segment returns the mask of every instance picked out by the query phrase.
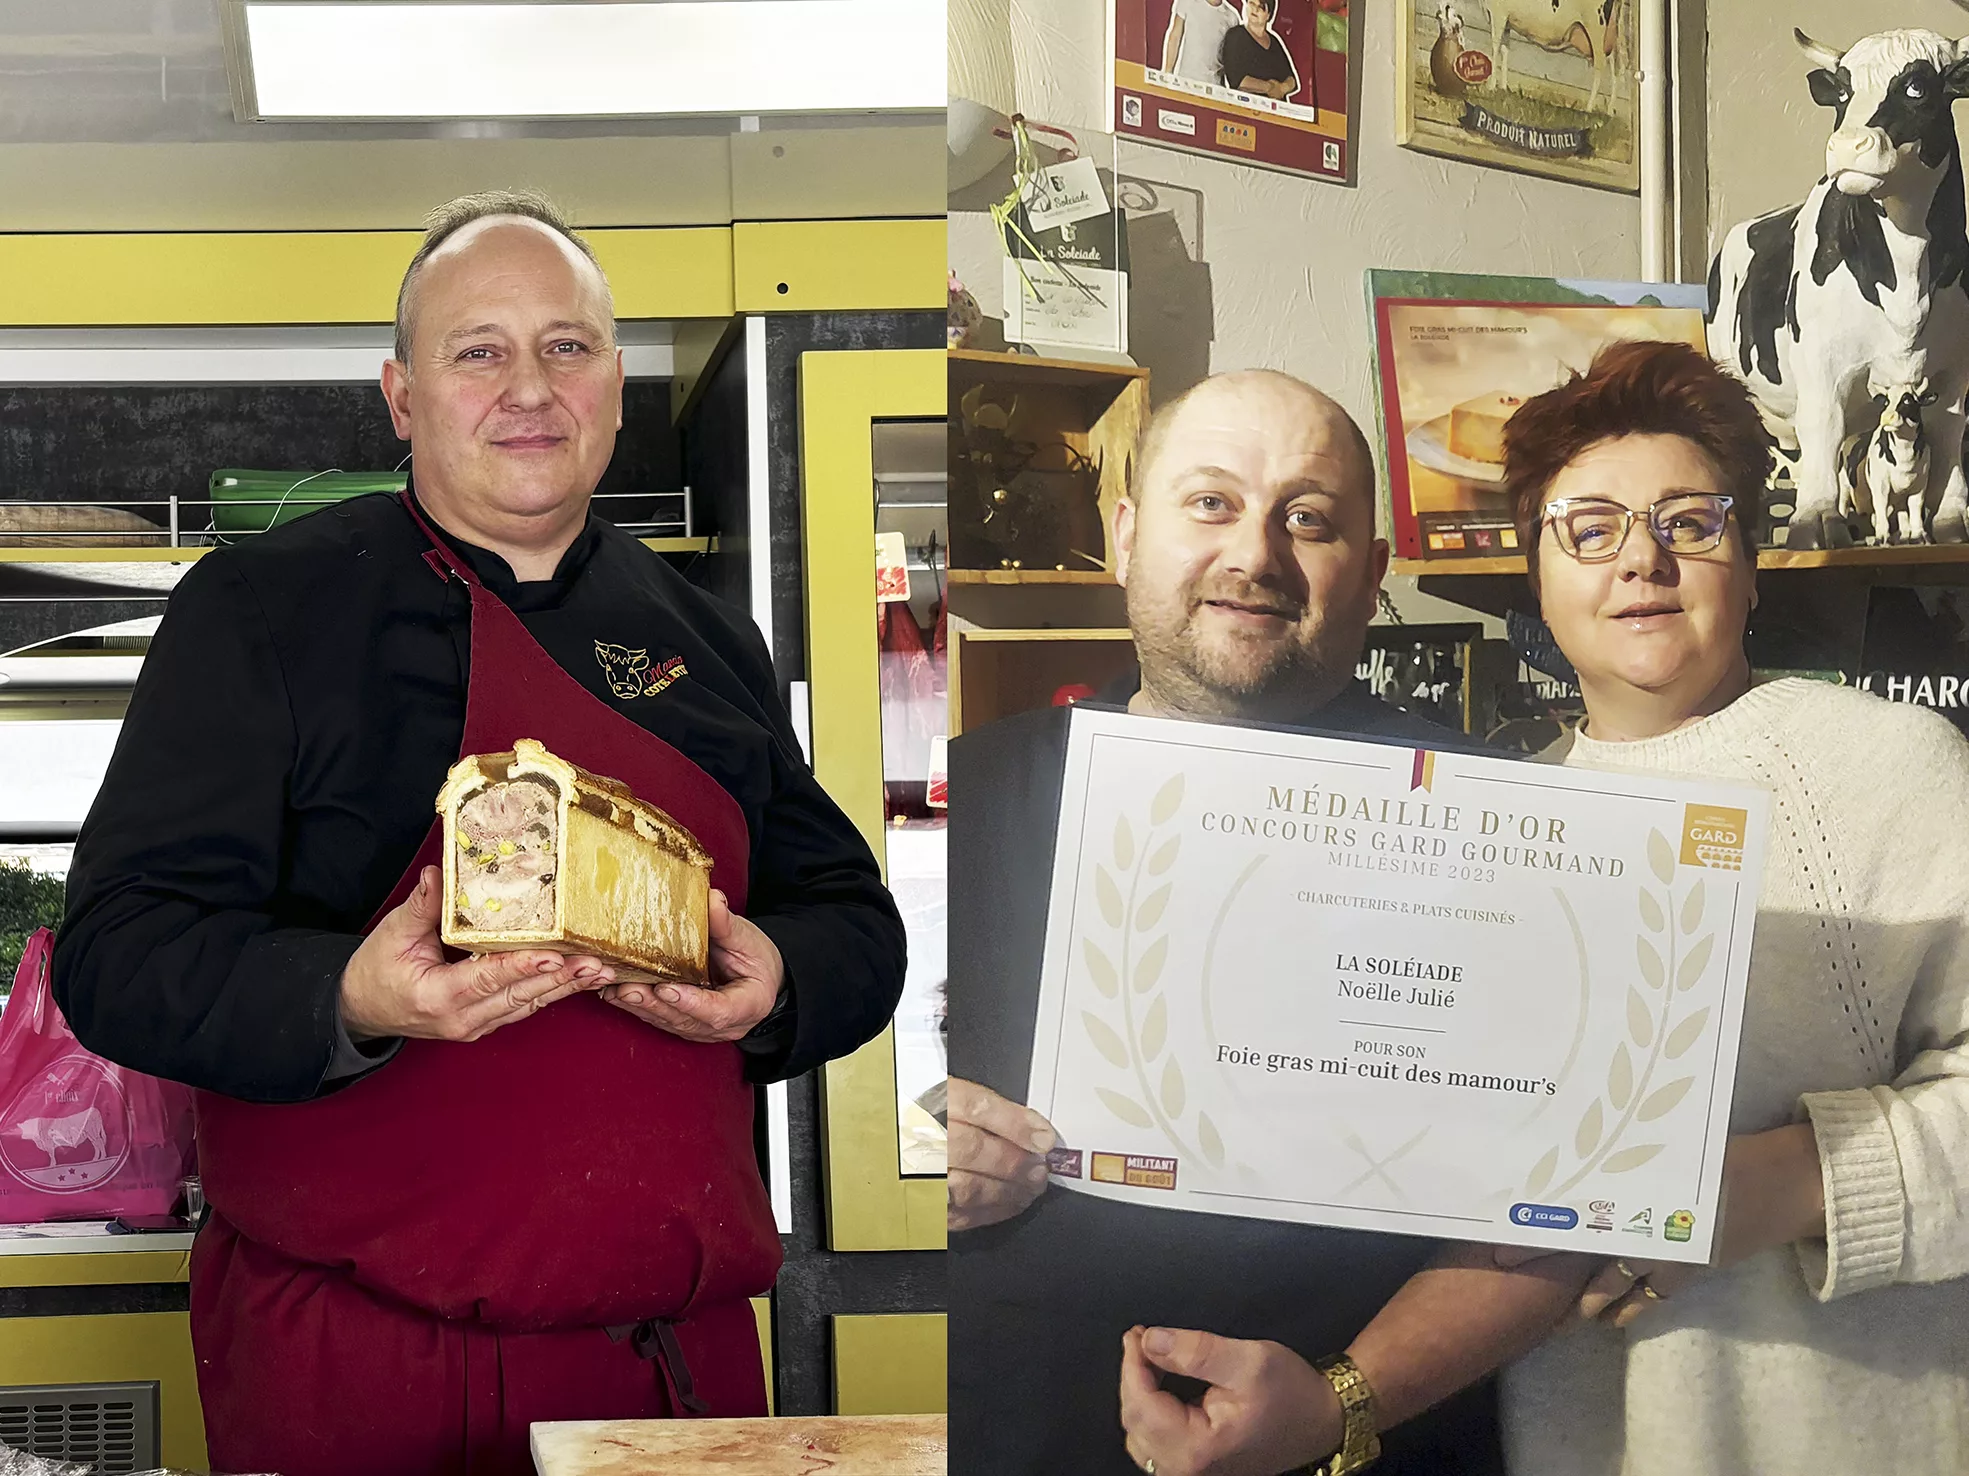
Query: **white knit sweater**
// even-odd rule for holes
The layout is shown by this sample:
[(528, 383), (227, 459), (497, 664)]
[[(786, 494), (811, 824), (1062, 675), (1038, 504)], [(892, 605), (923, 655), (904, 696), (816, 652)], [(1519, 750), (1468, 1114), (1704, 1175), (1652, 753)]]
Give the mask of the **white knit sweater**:
[(1513, 1476), (1786, 1476), (1836, 1472), (1964, 1476), (1969, 1457), (1969, 743), (1939, 715), (1827, 684), (1785, 679), (1754, 689), (1722, 712), (1659, 738), (1615, 745), (1577, 736), (1564, 760), (1570, 766), (1686, 774), (1756, 784), (1774, 799), (1732, 1116), (1733, 1133), (1753, 1133), (1810, 1117), (1823, 1166), (1828, 1235), (1712, 1272), (1623, 1333), (1578, 1322), (1504, 1374), (1507, 1461)]

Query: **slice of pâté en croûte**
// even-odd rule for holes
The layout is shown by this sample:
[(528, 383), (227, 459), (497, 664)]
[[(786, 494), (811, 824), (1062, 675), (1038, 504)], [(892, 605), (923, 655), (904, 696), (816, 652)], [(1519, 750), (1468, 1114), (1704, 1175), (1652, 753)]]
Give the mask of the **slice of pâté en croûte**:
[(536, 740), (519, 739), (511, 752), (468, 756), (453, 766), (436, 802), (444, 830), (444, 906), (441, 936), (446, 944), (475, 953), (541, 948), (599, 956), (614, 965), (620, 978), (704, 983), (706, 977), (710, 857), (685, 826), (617, 781), (593, 774), (554, 755)]

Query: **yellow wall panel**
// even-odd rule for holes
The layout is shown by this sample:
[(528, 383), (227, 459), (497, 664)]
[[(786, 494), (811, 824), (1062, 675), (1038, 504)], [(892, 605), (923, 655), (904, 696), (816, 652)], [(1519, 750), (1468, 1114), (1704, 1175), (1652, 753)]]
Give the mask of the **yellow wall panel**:
[(87, 1316), (16, 1317), (0, 1320), (0, 1386), (96, 1382), (158, 1382), (159, 1389), (161, 1460), (169, 1467), (205, 1470), (206, 1448), (187, 1313), (178, 1312)]
[[(0, 1254), (0, 1287), (89, 1286), (120, 1284), (157, 1284), (189, 1281), (190, 1250), (140, 1250), (88, 1253)], [(0, 1322), (0, 1338), (4, 1337), (5, 1322)]]
[(412, 232), (352, 232), (327, 234), (28, 235), (0, 238), (0, 323), (15, 326), (389, 322), (393, 318), (396, 288), (419, 237)]
[(835, 1413), (845, 1415), (928, 1414), (947, 1412), (947, 1319), (944, 1313), (877, 1315), (839, 1315), (832, 1317)]
[[(416, 231), (25, 234), (0, 236), (0, 326), (134, 326), (214, 324), (387, 323), (393, 318), (396, 290), (420, 236)], [(619, 316), (625, 319), (725, 318), (736, 312), (936, 308), (945, 302), (946, 225), (941, 218), (926, 219), (748, 222), (734, 226), (600, 229), (586, 233), (612, 282)]]
[(734, 283), (738, 311), (751, 312), (943, 308), (947, 303), (947, 227), (944, 218), (929, 219), (741, 222), (732, 226)]
[(750, 1298), (755, 1317), (762, 1356), (769, 1416), (776, 1412), (775, 1348), (772, 1315), (772, 1299), (769, 1295)]
[(727, 226), (690, 228), (597, 230), (584, 233), (595, 250), (614, 291), (617, 317), (628, 319), (723, 318), (734, 312), (732, 234)]
[[(0, 326), (116, 326), (391, 322), (400, 279), (421, 236), (414, 231), (371, 232), (18, 235), (0, 237)], [(587, 235), (611, 280), (620, 318), (727, 317), (733, 310), (731, 234), (727, 227), (597, 230)]]

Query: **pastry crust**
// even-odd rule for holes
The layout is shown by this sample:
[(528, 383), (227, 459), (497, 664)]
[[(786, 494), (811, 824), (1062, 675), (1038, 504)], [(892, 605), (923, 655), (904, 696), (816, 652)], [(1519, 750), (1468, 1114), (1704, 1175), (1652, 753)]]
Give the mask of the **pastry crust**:
[(465, 757), (451, 768), (436, 803), (443, 824), (445, 904), (440, 933), (445, 944), (475, 953), (545, 948), (606, 958), (622, 979), (705, 983), (708, 952), (708, 904), (711, 857), (684, 826), (613, 779), (593, 774), (554, 755), (536, 740), (519, 739), (513, 751)]

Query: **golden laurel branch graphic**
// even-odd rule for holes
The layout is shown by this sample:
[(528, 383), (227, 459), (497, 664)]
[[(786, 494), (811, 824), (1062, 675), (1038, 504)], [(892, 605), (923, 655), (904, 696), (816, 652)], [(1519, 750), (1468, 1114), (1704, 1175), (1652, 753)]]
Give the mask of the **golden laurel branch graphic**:
[[(1115, 1003), (1108, 1017), (1083, 1009), (1080, 1020), (1096, 1050), (1110, 1064), (1133, 1077), (1128, 1091), (1097, 1086), (1096, 1097), (1122, 1122), (1140, 1129), (1159, 1128), (1179, 1158), (1193, 1153), (1180, 1126), (1189, 1111), (1187, 1083), (1169, 1038), (1169, 1010), (1160, 985), (1169, 950), (1168, 933), (1157, 929), (1168, 909), (1175, 883), (1162, 880), (1176, 863), (1183, 837), (1169, 828), (1179, 813), (1185, 782), (1180, 773), (1163, 784), (1152, 800), (1139, 834), (1126, 815), (1117, 817), (1109, 862), (1094, 867), (1094, 894), (1100, 917), (1111, 933), (1110, 953), (1084, 934), (1080, 946), (1088, 977), (1101, 997)], [(1226, 1153), (1219, 1131), (1201, 1108), (1194, 1113), (1196, 1150), (1212, 1167), (1221, 1167)]]
[[(1577, 1167), (1552, 1193), (1563, 1195), (1595, 1171), (1614, 1175), (1642, 1167), (1663, 1150), (1663, 1142), (1622, 1144), (1631, 1125), (1659, 1120), (1682, 1102), (1695, 1082), (1693, 1073), (1655, 1085), (1657, 1070), (1685, 1055), (1703, 1035), (1711, 1013), (1708, 1005), (1691, 1011), (1672, 1023), (1677, 998), (1699, 983), (1713, 958), (1714, 930), (1697, 937), (1706, 906), (1704, 883), (1699, 875), (1676, 902), (1674, 884), (1677, 861), (1668, 839), (1659, 831), (1649, 832), (1648, 863), (1662, 890), (1658, 894), (1644, 884), (1636, 890), (1642, 931), (1636, 935), (1636, 965), (1640, 982), (1629, 986), (1626, 1002), (1626, 1039), (1616, 1048), (1608, 1068), (1604, 1094), (1595, 1096), (1578, 1122), (1571, 1144)], [(1526, 1196), (1543, 1194), (1558, 1172), (1565, 1145), (1555, 1145), (1533, 1166), (1523, 1190)]]

